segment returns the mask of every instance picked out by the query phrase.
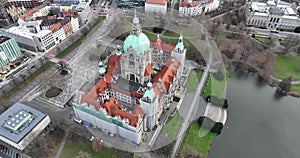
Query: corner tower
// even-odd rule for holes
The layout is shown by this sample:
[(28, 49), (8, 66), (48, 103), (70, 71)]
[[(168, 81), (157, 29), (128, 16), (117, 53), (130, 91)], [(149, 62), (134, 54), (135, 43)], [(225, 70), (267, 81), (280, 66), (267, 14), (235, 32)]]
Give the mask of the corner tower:
[(171, 54), (171, 56), (176, 58), (177, 60), (178, 61), (179, 61), (181, 65), (179, 69), (178, 70), (178, 75), (181, 76), (183, 72), (184, 65), (186, 56), (186, 50), (183, 43), (183, 37), (180, 33), (180, 36), (178, 40), (178, 43), (177, 43), (175, 48), (174, 49)]

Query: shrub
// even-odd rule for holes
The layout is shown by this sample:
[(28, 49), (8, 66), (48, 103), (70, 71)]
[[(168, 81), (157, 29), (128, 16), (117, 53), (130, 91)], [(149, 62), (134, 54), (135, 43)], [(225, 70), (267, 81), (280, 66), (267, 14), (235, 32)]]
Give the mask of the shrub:
[(206, 99), (206, 101), (211, 103), (216, 106), (218, 106), (224, 108), (228, 108), (228, 103), (227, 99), (223, 99), (222, 97), (222, 99), (215, 96), (207, 96)]
[(153, 29), (154, 34), (155, 33), (161, 33), (163, 30), (163, 28), (155, 27)]
[(216, 73), (212, 73), (213, 77), (218, 80), (221, 81), (223, 80), (225, 76), (224, 75), (223, 71), (218, 70)]
[(209, 118), (204, 116), (201, 116), (198, 120), (199, 126), (201, 126), (201, 128), (205, 128), (206, 129), (211, 131), (209, 132), (216, 133), (219, 135), (221, 132), (223, 128), (223, 124), (219, 122), (215, 122)]

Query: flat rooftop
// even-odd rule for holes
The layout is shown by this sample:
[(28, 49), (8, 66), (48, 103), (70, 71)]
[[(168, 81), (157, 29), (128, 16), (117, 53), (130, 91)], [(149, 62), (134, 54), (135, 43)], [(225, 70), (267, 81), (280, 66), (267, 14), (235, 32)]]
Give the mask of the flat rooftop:
[(119, 77), (115, 84), (120, 88), (128, 92), (138, 91), (139, 87), (141, 87), (143, 86), (138, 83), (128, 80), (125, 79), (121, 77)]
[(4, 36), (0, 36), (0, 44), (4, 43), (5, 42), (11, 38)]
[(0, 135), (5, 138), (17, 143), (23, 139), (28, 133), (46, 117), (46, 115), (41, 112), (34, 109), (21, 103), (16, 103), (0, 115)]

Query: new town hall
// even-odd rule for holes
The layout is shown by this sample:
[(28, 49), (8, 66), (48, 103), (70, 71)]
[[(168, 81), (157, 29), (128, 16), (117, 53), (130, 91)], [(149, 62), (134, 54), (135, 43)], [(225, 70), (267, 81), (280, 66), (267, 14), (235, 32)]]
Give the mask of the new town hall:
[(162, 112), (169, 107), (176, 93), (183, 88), (179, 83), (183, 70), (186, 53), (183, 42), (183, 38), (180, 34), (177, 45), (168, 44), (164, 43), (158, 36), (156, 40), (150, 41), (147, 36), (143, 33), (137, 16), (135, 15), (132, 22), (131, 32), (124, 42), (122, 49), (119, 45), (115, 51), (109, 55), (106, 59), (99, 61), (99, 70), (100, 78), (93, 88), (85, 94), (78, 95), (73, 104), (73, 108), (76, 116), (84, 121), (88, 122), (105, 132), (120, 136), (139, 144), (143, 141), (143, 137), (145, 132), (153, 130), (153, 127), (158, 124)]

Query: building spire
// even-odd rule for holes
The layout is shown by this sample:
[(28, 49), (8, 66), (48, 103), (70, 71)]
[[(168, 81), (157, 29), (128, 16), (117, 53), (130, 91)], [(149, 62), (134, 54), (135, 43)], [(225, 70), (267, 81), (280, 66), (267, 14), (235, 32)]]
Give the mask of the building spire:
[(132, 34), (139, 36), (140, 32), (142, 31), (141, 28), (139, 21), (139, 17), (138, 19), (136, 11), (135, 9), (135, 13), (132, 23)]
[(136, 9), (135, 10), (135, 14), (133, 19), (133, 23), (136, 24), (140, 23), (139, 22), (139, 20), (137, 16)]

